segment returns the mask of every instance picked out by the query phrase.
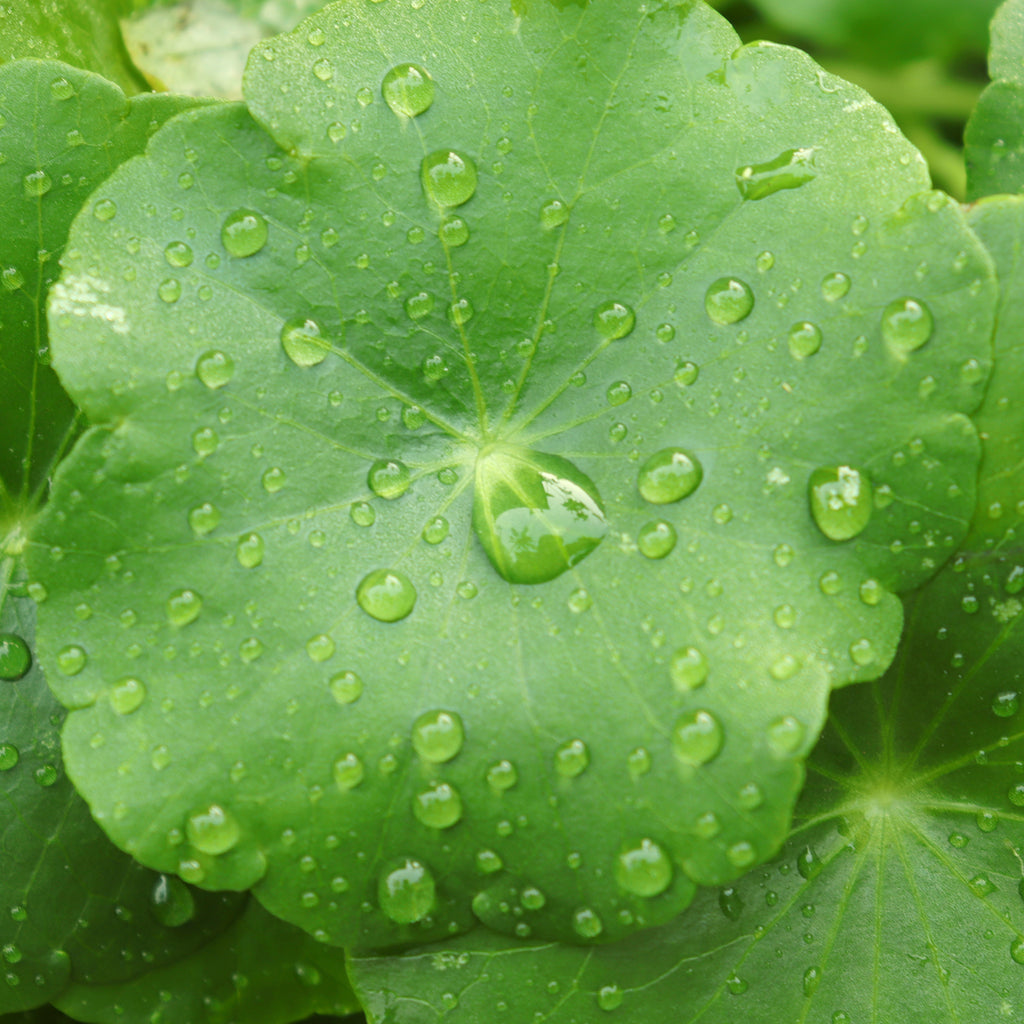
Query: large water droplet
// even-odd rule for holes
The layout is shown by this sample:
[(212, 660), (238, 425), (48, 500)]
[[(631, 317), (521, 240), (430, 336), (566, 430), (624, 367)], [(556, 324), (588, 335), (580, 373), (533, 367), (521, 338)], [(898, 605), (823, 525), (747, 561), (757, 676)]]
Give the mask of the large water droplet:
[(709, 318), (716, 324), (724, 326), (734, 324), (748, 317), (754, 306), (754, 295), (749, 285), (735, 278), (722, 278), (710, 284), (705, 296), (705, 309)]
[(654, 504), (667, 504), (677, 502), (693, 493), (701, 482), (703, 474), (702, 466), (695, 456), (680, 448), (666, 448), (655, 453), (643, 465), (638, 474), (638, 489), (643, 499)]
[(485, 449), (477, 459), (472, 524), (482, 546), (499, 574), (511, 583), (534, 584), (550, 581), (582, 560), (598, 546), (608, 529), (597, 488), (591, 480), (571, 463), (558, 456), (507, 446)]
[(506, 759), (496, 763), (489, 768), (486, 776), (489, 786), (497, 792), (503, 792), (515, 786), (518, 780), (517, 770), (513, 764)]
[(75, 675), (82, 671), (87, 661), (86, 651), (78, 645), (68, 645), (60, 650), (57, 655), (57, 668), (63, 675)]
[(127, 715), (138, 709), (144, 701), (146, 694), (146, 689), (143, 683), (136, 678), (128, 676), (118, 680), (111, 688), (109, 694), (109, 701), (114, 712), (119, 715)]
[(682, 714), (676, 721), (672, 733), (673, 746), (677, 759), (696, 768), (710, 761), (721, 751), (724, 739), (724, 732), (721, 724), (711, 712), (706, 710), (692, 710)]
[(558, 774), (566, 778), (574, 778), (583, 773), (589, 764), (589, 752), (585, 743), (579, 739), (573, 739), (560, 746), (555, 753), (555, 767)]
[(415, 117), (425, 112), (431, 106), (434, 99), (435, 91), (433, 80), (425, 69), (413, 63), (404, 63), (389, 69), (382, 82), (382, 95), (390, 109), (396, 114), (408, 117)]
[(151, 912), (157, 921), (165, 927), (174, 928), (182, 926), (193, 919), (196, 911), (194, 898), (190, 889), (183, 881), (174, 875), (159, 874), (151, 891), (149, 900)]
[(298, 367), (309, 368), (322, 363), (330, 351), (330, 343), (323, 335), (320, 325), (314, 320), (300, 317), (289, 320), (283, 324), (280, 334), (282, 348), (290, 360)]
[(431, 763), (444, 763), (455, 757), (461, 749), (464, 741), (464, 731), (461, 718), (457, 713), (441, 710), (434, 710), (425, 713), (418, 718), (412, 727), (412, 744), (420, 758)]
[(603, 932), (603, 923), (597, 913), (592, 908), (584, 907), (575, 911), (572, 916), (572, 926), (577, 935), (585, 939), (595, 939)]
[(627, 847), (619, 855), (615, 864), (615, 876), (617, 884), (625, 891), (638, 896), (648, 898), (656, 896), (665, 891), (671, 883), (673, 875), (673, 868), (671, 858), (659, 844), (645, 837), (638, 844)]
[(815, 324), (808, 322), (801, 322), (793, 326), (789, 332), (788, 343), (791, 355), (796, 359), (801, 360), (817, 353), (820, 349), (822, 342), (822, 332)]
[(357, 786), (362, 782), (365, 772), (364, 766), (361, 760), (356, 754), (349, 752), (335, 761), (333, 767), (333, 774), (335, 782), (339, 789), (345, 792)]
[(417, 592), (411, 580), (398, 570), (379, 569), (371, 572), (362, 579), (356, 590), (356, 596), (359, 606), (372, 617), (382, 622), (395, 622), (405, 618), (411, 613), (417, 598)]
[(20, 679), (27, 673), (31, 665), (31, 654), (28, 646), (23, 639), (14, 633), (0, 633), (0, 680), (13, 681)]
[(399, 461), (382, 459), (373, 463), (368, 472), (367, 481), (370, 488), (376, 495), (387, 500), (393, 500), (399, 497), (407, 491), (411, 480), (409, 468)]
[(904, 355), (922, 347), (931, 337), (934, 324), (932, 314), (925, 304), (913, 298), (903, 298), (888, 304), (882, 316), (882, 336), (887, 345), (896, 355)]
[(477, 185), (477, 172), (474, 163), (467, 157), (452, 150), (437, 150), (424, 158), (421, 167), (421, 178), (425, 194), (437, 205), (444, 208), (456, 207), (465, 203), (474, 195)]
[(262, 563), (264, 555), (264, 542), (258, 533), (250, 532), (240, 537), (237, 543), (236, 556), (239, 563), (243, 568), (255, 568)]
[(690, 646), (676, 650), (670, 663), (670, 675), (675, 688), (681, 692), (687, 692), (701, 686), (706, 682), (709, 672), (709, 664), (705, 655), (697, 648)]
[(176, 626), (184, 626), (194, 621), (200, 614), (202, 607), (202, 600), (200, 596), (190, 589), (182, 589), (171, 594), (167, 602), (167, 612), (170, 623)]
[(413, 924), (425, 918), (434, 907), (436, 900), (436, 885), (432, 875), (425, 865), (414, 859), (407, 858), (393, 863), (380, 877), (378, 884), (378, 901), (383, 912), (393, 921), (400, 924)]
[(444, 829), (454, 826), (462, 817), (462, 802), (458, 791), (447, 783), (438, 783), (416, 795), (413, 804), (413, 811), (416, 818), (427, 827), (437, 829)]
[(850, 466), (820, 467), (813, 471), (809, 480), (809, 501), (811, 513), (817, 526), (826, 537), (835, 541), (845, 541), (857, 536), (868, 526), (873, 508), (873, 498), (871, 485), (868, 478)]
[(224, 352), (217, 350), (210, 350), (200, 356), (197, 360), (195, 370), (197, 378), (207, 387), (211, 389), (216, 389), (226, 386), (232, 378), (234, 373), (234, 363), (232, 358)]
[(813, 148), (798, 148), (784, 151), (769, 162), (741, 167), (736, 170), (736, 182), (742, 197), (747, 200), (759, 200), (783, 190), (797, 188), (816, 178)]
[(221, 230), (221, 239), (225, 249), (233, 257), (242, 258), (254, 255), (264, 247), (268, 238), (268, 225), (266, 219), (259, 212), (249, 209), (239, 209), (226, 217)]
[(23, 179), (23, 185), (24, 193), (26, 198), (38, 198), (43, 196), (51, 190), (52, 186), (52, 180), (46, 171), (39, 169), (25, 175)]
[(600, 334), (608, 340), (618, 340), (625, 337), (631, 333), (635, 325), (635, 314), (632, 308), (620, 302), (611, 300), (601, 304), (594, 313), (594, 324)]
[(675, 528), (669, 523), (663, 520), (659, 520), (644, 525), (638, 533), (637, 545), (641, 553), (646, 557), (653, 560), (662, 559), (672, 552), (677, 542), (677, 534)]
[(186, 830), (189, 842), (200, 852), (212, 855), (225, 853), (236, 846), (241, 836), (241, 830), (236, 820), (220, 804), (210, 804), (208, 807), (190, 816), (186, 824)]

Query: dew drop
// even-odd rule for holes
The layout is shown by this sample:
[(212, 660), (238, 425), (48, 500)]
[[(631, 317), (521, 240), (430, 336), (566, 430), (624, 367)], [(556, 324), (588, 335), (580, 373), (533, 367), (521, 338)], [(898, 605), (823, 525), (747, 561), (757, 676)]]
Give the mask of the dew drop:
[(388, 918), (399, 924), (413, 924), (425, 918), (436, 905), (436, 887), (434, 879), (427, 867), (415, 859), (406, 858), (392, 863), (379, 879), (377, 892), (379, 905)]
[(803, 147), (784, 151), (770, 161), (738, 168), (735, 173), (737, 185), (743, 199), (753, 201), (763, 199), (780, 191), (799, 188), (815, 178), (817, 173), (814, 164), (814, 148)]
[(351, 671), (345, 671), (335, 674), (330, 680), (329, 687), (334, 698), (339, 704), (345, 705), (353, 703), (360, 697), (363, 691), (363, 681), (359, 675)]
[(369, 504), (365, 502), (354, 502), (350, 509), (350, 517), (355, 524), (362, 527), (369, 527), (376, 521), (376, 513), (373, 507)]
[(266, 219), (259, 212), (249, 209), (239, 209), (228, 215), (222, 224), (221, 239), (225, 249), (232, 257), (241, 258), (252, 256), (264, 248), (268, 239), (268, 225)]
[(362, 782), (365, 772), (364, 766), (361, 760), (356, 754), (350, 752), (335, 760), (333, 767), (333, 775), (335, 783), (341, 791), (346, 792), (356, 787)]
[(227, 852), (236, 846), (241, 836), (241, 830), (236, 820), (220, 804), (210, 804), (209, 806), (189, 817), (186, 824), (186, 831), (189, 841), (196, 850), (211, 855), (217, 855)]
[(897, 355), (905, 355), (922, 347), (932, 336), (934, 324), (932, 314), (925, 304), (912, 298), (903, 298), (888, 304), (882, 316), (882, 333), (884, 341), (892, 352)]
[(96, 219), (103, 222), (113, 219), (117, 212), (117, 207), (115, 202), (109, 199), (101, 199), (94, 204), (93, 213)]
[(570, 210), (567, 204), (557, 198), (547, 202), (541, 207), (539, 216), (541, 227), (545, 230), (552, 230), (565, 224), (569, 220)]
[(744, 907), (744, 903), (740, 895), (735, 888), (729, 887), (720, 890), (718, 900), (719, 906), (724, 916), (733, 921), (738, 920), (742, 915)]
[(49, 192), (52, 188), (52, 180), (45, 170), (39, 169), (25, 175), (23, 179), (23, 187), (25, 198), (38, 198), (43, 196)]
[(582, 774), (588, 766), (590, 758), (589, 751), (585, 743), (579, 739), (573, 739), (565, 743), (556, 750), (554, 760), (556, 772), (564, 778), (574, 778)]
[(705, 297), (705, 309), (708, 316), (714, 323), (723, 326), (734, 324), (748, 317), (754, 308), (754, 295), (749, 285), (742, 281), (734, 278), (721, 278), (712, 283), (707, 290)]
[(849, 292), (851, 285), (850, 279), (846, 274), (839, 272), (828, 274), (823, 280), (821, 286), (822, 296), (826, 301), (835, 302), (845, 297)]
[(787, 757), (795, 753), (803, 743), (806, 732), (804, 725), (793, 716), (783, 716), (769, 725), (767, 732), (767, 744), (772, 754), (778, 757)]
[(9, 771), (17, 765), (20, 759), (20, 754), (17, 748), (13, 744), (7, 743), (0, 743), (0, 771)]
[(149, 907), (155, 919), (164, 927), (178, 928), (194, 919), (196, 913), (195, 900), (189, 887), (177, 876), (166, 874), (159, 874), (149, 894)]
[(688, 692), (698, 688), (706, 682), (709, 672), (709, 664), (705, 655), (695, 647), (689, 646), (680, 649), (675, 652), (670, 663), (670, 676), (674, 686), (679, 692)]
[(301, 368), (310, 368), (323, 362), (330, 350), (330, 343), (323, 335), (320, 325), (314, 320), (300, 317), (286, 321), (281, 328), (280, 339), (284, 352), (295, 365)]
[(816, 853), (810, 846), (806, 846), (798, 855), (796, 863), (799, 874), (806, 880), (811, 880), (818, 876), (822, 870), (824, 865)]
[(496, 763), (489, 768), (486, 775), (488, 785), (496, 792), (503, 792), (515, 786), (518, 780), (518, 774), (514, 765), (509, 760), (503, 760)]
[(191, 509), (188, 514), (188, 521), (191, 528), (197, 536), (203, 536), (213, 531), (220, 522), (221, 514), (217, 508), (208, 501)]
[(455, 216), (444, 221), (439, 227), (439, 238), (444, 246), (448, 248), (459, 248), (468, 242), (470, 235), (468, 224), (461, 217)]
[(788, 341), (790, 353), (795, 359), (802, 360), (817, 353), (820, 349), (822, 342), (822, 332), (815, 324), (808, 322), (801, 322), (793, 326), (789, 332)]
[(59, 651), (57, 657), (57, 668), (64, 675), (75, 675), (82, 671), (87, 661), (86, 651), (78, 645), (68, 645)]
[(176, 241), (168, 244), (165, 248), (164, 253), (167, 263), (171, 266), (177, 268), (184, 268), (189, 266), (193, 263), (194, 255), (192, 249), (186, 242)]
[(404, 308), (407, 316), (414, 321), (418, 321), (427, 317), (433, 309), (434, 305), (434, 297), (429, 292), (421, 291), (405, 299)]
[(594, 910), (584, 907), (575, 911), (572, 916), (572, 926), (577, 935), (585, 939), (594, 939), (603, 932), (603, 922)]
[(435, 92), (434, 82), (426, 70), (420, 66), (412, 63), (404, 63), (391, 68), (383, 78), (381, 90), (386, 103), (395, 114), (411, 118), (422, 114), (428, 110), (433, 103)]
[(317, 664), (330, 659), (337, 649), (334, 641), (328, 634), (317, 634), (309, 639), (305, 646), (308, 657)]
[(684, 712), (675, 722), (672, 733), (673, 748), (677, 759), (686, 764), (696, 767), (706, 764), (720, 752), (724, 741), (724, 733), (721, 723), (710, 711), (700, 709)]
[(1024, 938), (1020, 937), (1016, 937), (1012, 942), (1010, 948), (1010, 955), (1012, 960), (1017, 964), (1024, 965)]
[(615, 878), (619, 887), (629, 893), (646, 898), (657, 896), (668, 888), (673, 878), (673, 869), (671, 858), (659, 844), (648, 838), (644, 838), (638, 843), (627, 847), (620, 852), (615, 863)]
[(234, 361), (230, 356), (220, 350), (210, 350), (201, 355), (197, 360), (195, 367), (196, 376), (207, 388), (218, 389), (227, 385), (232, 379), (234, 372)]
[(868, 479), (857, 470), (848, 466), (820, 467), (813, 471), (809, 480), (809, 504), (814, 521), (824, 536), (833, 541), (845, 541), (857, 536), (866, 528), (870, 520), (873, 507), (872, 487)]
[(241, 536), (238, 541), (236, 548), (236, 556), (239, 563), (243, 568), (249, 569), (257, 567), (262, 563), (264, 555), (264, 543), (260, 535), (254, 532), (250, 532)]
[(1009, 788), (1007, 796), (1011, 804), (1018, 807), (1024, 807), (1024, 782), (1018, 782)]
[(219, 443), (219, 439), (217, 434), (211, 427), (205, 427), (195, 430), (192, 436), (192, 446), (196, 453), (202, 457), (206, 457), (216, 451)]
[(638, 474), (638, 489), (643, 499), (653, 504), (667, 504), (677, 502), (693, 493), (701, 483), (703, 474), (702, 466), (695, 456), (680, 448), (665, 448), (652, 455), (641, 467)]
[(430, 828), (441, 830), (454, 826), (462, 818), (462, 802), (458, 791), (447, 783), (436, 783), (428, 789), (417, 794), (413, 802), (413, 812), (418, 821)]
[(624, 994), (621, 988), (616, 985), (607, 985), (602, 987), (598, 990), (597, 997), (598, 1006), (605, 1011), (612, 1011), (618, 1008), (623, 1002)]
[(387, 500), (395, 500), (408, 490), (411, 479), (411, 474), (407, 466), (396, 460), (388, 460), (382, 459), (373, 463), (368, 472), (367, 481), (368, 485), (374, 494)]
[(601, 304), (594, 313), (594, 324), (600, 334), (609, 341), (618, 340), (627, 336), (633, 331), (635, 324), (635, 314), (632, 308), (627, 305), (613, 300), (609, 300)]
[(638, 533), (637, 544), (640, 551), (645, 557), (654, 560), (665, 558), (675, 548), (677, 541), (677, 534), (675, 528), (669, 523), (663, 520), (659, 520), (644, 525)]
[(0, 680), (15, 681), (25, 676), (31, 665), (31, 653), (28, 646), (22, 638), (13, 633), (3, 632), (0, 635)]
[(161, 300), (169, 304), (175, 302), (180, 298), (182, 290), (180, 282), (175, 279), (172, 278), (163, 280), (158, 286), (158, 295)]
[(457, 713), (441, 710), (433, 710), (423, 714), (417, 719), (412, 728), (412, 740), (413, 748), (422, 760), (432, 763), (444, 763), (454, 758), (462, 748), (464, 737), (464, 731), (461, 718)]
[(181, 589), (171, 594), (167, 601), (167, 615), (171, 624), (179, 627), (187, 625), (197, 619), (202, 609), (202, 600), (200, 596), (190, 589)]
[(469, 158), (452, 150), (445, 149), (433, 152), (423, 159), (421, 170), (421, 180), (426, 196), (438, 206), (444, 208), (456, 207), (465, 203), (474, 195), (477, 185), (477, 174), (475, 165)]
[(127, 715), (138, 709), (144, 701), (146, 694), (146, 689), (143, 683), (136, 678), (129, 676), (119, 679), (111, 688), (109, 694), (109, 701), (114, 712), (119, 715)]
[(422, 533), (423, 539), (428, 543), (434, 545), (442, 543), (449, 536), (450, 525), (447, 519), (442, 516), (433, 516), (424, 527)]

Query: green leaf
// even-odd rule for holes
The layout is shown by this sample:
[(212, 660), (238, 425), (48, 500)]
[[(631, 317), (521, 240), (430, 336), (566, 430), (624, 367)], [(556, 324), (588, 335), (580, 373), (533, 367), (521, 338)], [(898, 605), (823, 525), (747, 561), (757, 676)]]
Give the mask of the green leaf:
[(176, 97), (142, 97), (129, 101), (117, 87), (98, 77), (54, 61), (21, 61), (0, 66), (0, 145), (5, 158), (0, 166), (0, 213), (4, 226), (0, 249), (0, 437), (0, 535), (11, 530), (13, 519), (28, 516), (39, 502), (54, 465), (67, 449), (81, 425), (75, 410), (49, 365), (49, 345), (44, 308), (49, 289), (57, 276), (70, 225), (92, 190), (120, 163), (143, 150), (149, 135), (166, 119), (196, 102)]
[[(497, 930), (583, 941), (619, 935), (674, 917), (700, 885), (726, 882), (778, 848), (832, 686), (876, 677), (892, 657), (902, 619), (895, 591), (924, 579), (954, 550), (972, 510), (977, 441), (967, 417), (985, 382), (993, 299), (990, 264), (954, 204), (923, 189), (926, 170), (880, 108), (793, 50), (737, 46), (729, 26), (702, 5), (670, 3), (655, 10), (539, 4), (516, 16), (449, 5), (357, 3), (329, 9), (253, 53), (248, 100), (284, 151), (238, 106), (177, 117), (101, 191), (116, 218), (80, 217), (51, 308), (56, 365), (95, 424), (66, 463), (31, 561), (46, 592), (41, 631), (52, 687), (70, 709), (65, 754), (105, 830), (144, 863), (210, 887), (252, 887), (268, 908), (330, 942), (390, 945), (466, 930), (479, 917)], [(127, 677), (142, 684), (126, 702), (115, 683)], [(837, 487), (808, 494), (824, 468)], [(511, 896), (531, 888), (528, 912)]]
[(843, 49), (846, 54), (854, 53), (871, 63), (884, 65), (924, 58), (945, 58), (967, 52), (982, 53), (986, 47), (988, 23), (1000, 0), (906, 0), (898, 5), (881, 0), (753, 0), (753, 5), (780, 27), (821, 45)]
[(995, 376), (977, 423), (986, 440), (978, 515), (963, 551), (938, 577), (909, 600), (906, 637), (897, 662), (882, 680), (833, 695), (829, 727), (812, 757), (793, 832), (777, 860), (724, 889), (702, 891), (688, 912), (668, 927), (596, 950), (512, 943), (479, 932), (398, 957), (357, 959), (352, 966), (356, 987), (374, 1024), (484, 1019), (487, 1009), (506, 1004), (508, 1020), (545, 1019), (553, 1024), (589, 1018), (602, 1006), (623, 1024), (661, 1019), (838, 1024), (865, 1021), (991, 1022), (1020, 1019), (1024, 1011), (1024, 689), (1021, 665), (1024, 658), (1024, 559), (1020, 539), (1024, 516), (1024, 412), (1018, 399), (1024, 374), (1024, 313), (1018, 300), (1024, 281), (1019, 253), (1024, 231), (1024, 200), (1000, 199), (979, 204), (970, 219), (996, 259), (1002, 286)]
[(101, 73), (130, 95), (145, 90), (147, 86), (125, 51), (118, 20), (132, 9), (132, 0), (15, 0), (7, 0), (0, 15), (0, 63), (25, 58), (31, 58), (63, 61), (85, 70)]
[(990, 194), (1024, 192), (1024, 145), (1021, 141), (1021, 126), (1024, 121), (1024, 1), (1007, 0), (993, 18), (989, 59), (989, 74), (993, 81), (983, 93), (968, 123), (965, 138), (965, 151), (968, 173), (968, 198), (974, 200)]

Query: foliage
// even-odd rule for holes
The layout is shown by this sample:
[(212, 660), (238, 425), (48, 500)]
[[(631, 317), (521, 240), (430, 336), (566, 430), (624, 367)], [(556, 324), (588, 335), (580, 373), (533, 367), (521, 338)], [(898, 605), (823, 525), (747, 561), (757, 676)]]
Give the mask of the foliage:
[[(1016, 412), (1020, 201), (995, 197), (969, 210), (929, 187), (928, 166), (869, 96), (788, 47), (739, 43), (729, 24), (697, 0), (614, 6), (522, 0), (511, 5), (343, 0), (253, 50), (238, 104), (121, 92), (140, 88), (137, 70), (103, 52), (129, 7), (90, 7), (104, 30), (83, 35), (68, 16), (7, 52), (64, 58), (0, 65), (0, 184), (7, 234), (0, 245), (0, 482), (0, 824), (4, 1024), (61, 1011), (80, 1021), (282, 1021), (361, 1008), (374, 1021), (585, 1019), (599, 1008), (631, 1022), (665, 1015), (843, 1023), (867, 1018), (993, 1021), (1018, 1015), (1024, 936), (1019, 736), (1020, 426)], [(1002, 139), (1015, 122), (1020, 3), (1012, 0), (995, 21), (992, 77), (967, 140), (972, 197), (1018, 188)], [(926, 46), (937, 54), (989, 11), (938, 11)], [(834, 44), (844, 35), (817, 5), (821, 21), (792, 26)], [(881, 16), (867, 1), (842, 8), (858, 25)]]

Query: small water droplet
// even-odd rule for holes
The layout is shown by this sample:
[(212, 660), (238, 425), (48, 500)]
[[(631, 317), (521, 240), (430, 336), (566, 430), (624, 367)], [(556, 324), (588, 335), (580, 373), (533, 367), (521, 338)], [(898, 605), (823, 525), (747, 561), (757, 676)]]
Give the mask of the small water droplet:
[(312, 68), (313, 73), (318, 80), (322, 82), (329, 82), (333, 77), (333, 68), (331, 62), (325, 58), (320, 58), (313, 63)]
[(822, 862), (816, 853), (810, 846), (806, 846), (797, 856), (796, 864), (799, 874), (806, 880), (811, 880), (818, 876), (822, 870), (824, 866)]
[(566, 778), (573, 778), (582, 774), (589, 765), (589, 752), (585, 743), (579, 739), (573, 739), (565, 743), (556, 750), (554, 762), (557, 773)]
[(251, 532), (239, 537), (236, 548), (236, 557), (241, 566), (248, 569), (257, 567), (262, 563), (264, 555), (264, 542), (259, 534)]
[(738, 920), (742, 915), (744, 907), (744, 902), (736, 889), (731, 887), (720, 890), (718, 900), (719, 906), (724, 916), (731, 920)]
[(408, 117), (415, 117), (427, 111), (433, 103), (435, 92), (434, 82), (426, 70), (417, 64), (404, 63), (391, 68), (383, 78), (381, 90), (388, 107), (396, 114)]
[(31, 653), (28, 646), (22, 638), (13, 633), (4, 632), (0, 634), (0, 680), (9, 681), (17, 681), (26, 675), (32, 663)]
[(197, 619), (202, 609), (202, 598), (191, 589), (181, 589), (171, 594), (167, 601), (167, 615), (171, 624), (179, 627), (187, 625)]
[(646, 557), (653, 560), (662, 559), (672, 552), (677, 542), (677, 534), (675, 528), (669, 523), (663, 520), (659, 520), (644, 525), (639, 532), (637, 542), (640, 552)]
[(356, 787), (362, 782), (365, 772), (364, 766), (360, 758), (351, 751), (334, 761), (333, 770), (333, 775), (335, 783), (341, 791), (346, 792)]
[(486, 775), (488, 785), (497, 792), (503, 792), (515, 786), (518, 780), (518, 774), (514, 765), (509, 760), (501, 760), (489, 768)]
[(23, 179), (23, 187), (25, 198), (38, 198), (43, 196), (49, 192), (52, 188), (52, 180), (45, 170), (39, 169), (25, 175)]
[(597, 997), (598, 1006), (605, 1011), (612, 1011), (618, 1008), (622, 1004), (624, 996), (623, 990), (618, 985), (605, 985), (598, 990)]
[(241, 258), (252, 256), (264, 248), (268, 239), (268, 225), (266, 219), (259, 212), (249, 209), (239, 209), (228, 215), (222, 224), (221, 237), (223, 246), (232, 257)]
[(177, 876), (166, 874), (159, 874), (150, 892), (149, 905), (154, 918), (164, 927), (176, 928), (186, 924), (194, 918), (196, 913), (195, 900), (189, 887)]
[(75, 675), (82, 671), (87, 661), (86, 651), (78, 645), (68, 645), (59, 651), (57, 657), (57, 666), (60, 672), (65, 675)]
[(703, 476), (703, 469), (697, 457), (680, 448), (665, 448), (652, 455), (641, 467), (638, 474), (638, 489), (644, 499), (653, 504), (667, 504), (677, 502), (693, 493), (700, 484)]
[(469, 322), (474, 314), (474, 310), (472, 304), (468, 298), (462, 298), (453, 302), (448, 306), (447, 315), (452, 324), (456, 326), (462, 326)]
[(360, 697), (363, 691), (363, 681), (359, 675), (351, 671), (343, 671), (333, 676), (328, 684), (335, 700), (340, 704), (345, 705), (353, 703)]
[(817, 353), (820, 349), (822, 342), (822, 331), (814, 324), (806, 321), (794, 325), (789, 332), (788, 343), (791, 355), (799, 361)]
[(214, 530), (220, 522), (221, 514), (219, 510), (208, 501), (191, 509), (188, 514), (188, 522), (193, 532), (198, 536), (203, 536)]
[(432, 312), (435, 301), (433, 295), (423, 290), (405, 299), (404, 308), (407, 316), (414, 321), (422, 320)]
[(670, 857), (658, 843), (648, 838), (644, 838), (638, 843), (625, 847), (615, 861), (615, 876), (618, 886), (625, 891), (644, 898), (651, 898), (664, 892), (671, 883), (674, 871)]
[(775, 720), (767, 729), (767, 744), (772, 754), (778, 757), (788, 757), (797, 752), (803, 743), (806, 733), (806, 728), (799, 720), (792, 716), (787, 715)]
[(543, 230), (552, 230), (565, 224), (570, 218), (570, 207), (560, 199), (553, 199), (543, 204), (540, 210), (540, 222)]
[(171, 266), (178, 268), (184, 268), (189, 266), (193, 263), (194, 255), (192, 249), (186, 242), (176, 241), (168, 244), (165, 248), (164, 253), (167, 263)]
[(158, 294), (161, 300), (167, 303), (174, 303), (180, 298), (182, 290), (180, 282), (172, 277), (161, 282), (158, 287)]
[(681, 692), (688, 692), (703, 686), (709, 675), (709, 663), (704, 653), (691, 645), (677, 650), (673, 656), (670, 665), (670, 674), (674, 687)]
[(439, 226), (439, 237), (443, 245), (449, 248), (459, 248), (468, 242), (470, 235), (468, 224), (460, 217), (456, 216), (447, 219)]
[(471, 199), (477, 189), (477, 174), (475, 165), (469, 158), (452, 150), (445, 149), (436, 151), (424, 158), (421, 168), (421, 179), (426, 196), (437, 205), (443, 208), (455, 207), (464, 204)]
[(572, 916), (572, 926), (577, 935), (585, 939), (594, 939), (603, 932), (603, 923), (595, 911), (590, 908), (584, 907), (575, 911)]
[(434, 516), (425, 525), (422, 532), (423, 539), (428, 543), (434, 545), (442, 543), (447, 537), (449, 533), (450, 527), (448, 520), (442, 516)]
[(378, 882), (378, 901), (382, 911), (394, 922), (400, 924), (413, 924), (427, 917), (436, 904), (436, 887), (434, 879), (427, 867), (415, 859), (407, 858), (392, 863), (381, 875)]
[(633, 331), (635, 324), (635, 314), (632, 308), (627, 305), (613, 300), (609, 300), (601, 304), (594, 313), (594, 324), (600, 334), (609, 341), (622, 339)]
[(316, 663), (321, 663), (331, 658), (336, 650), (336, 645), (333, 639), (327, 634), (317, 634), (310, 638), (306, 643), (305, 647), (308, 657)]
[(461, 750), (464, 740), (464, 730), (461, 718), (457, 713), (441, 710), (434, 710), (425, 713), (418, 718), (412, 728), (412, 744), (420, 758), (431, 763), (444, 763), (454, 758)]
[(882, 333), (884, 341), (892, 352), (897, 355), (905, 355), (922, 347), (932, 336), (934, 324), (932, 314), (925, 304), (913, 298), (903, 298), (888, 304), (882, 316)]
[(826, 537), (835, 541), (846, 541), (860, 534), (868, 526), (873, 508), (872, 488), (868, 479), (857, 470), (848, 466), (821, 467), (813, 471), (809, 480), (809, 500), (811, 513), (817, 526)]
[(1018, 782), (1009, 788), (1007, 795), (1011, 804), (1018, 807), (1024, 807), (1024, 782)]
[(675, 722), (672, 733), (672, 739), (675, 755), (681, 762), (696, 767), (706, 764), (720, 753), (724, 740), (724, 731), (720, 722), (712, 712), (701, 709), (684, 712)]
[(301, 368), (309, 368), (320, 364), (326, 359), (331, 347), (329, 342), (323, 335), (320, 325), (314, 320), (300, 317), (286, 321), (281, 328), (280, 339), (284, 352), (295, 365)]
[(839, 272), (828, 274), (823, 280), (821, 287), (823, 297), (826, 301), (835, 302), (845, 297), (849, 292), (851, 285), (851, 280), (846, 274)]
[(0, 743), (0, 771), (9, 771), (17, 765), (20, 759), (20, 754), (17, 748), (13, 744), (7, 743)]
[(241, 838), (241, 830), (236, 820), (219, 804), (214, 803), (188, 817), (186, 831), (189, 841), (196, 850), (211, 855), (218, 855), (233, 849)]
[(462, 818), (462, 802), (458, 791), (447, 783), (436, 783), (428, 789), (417, 794), (413, 802), (413, 812), (418, 821), (430, 828), (441, 830), (454, 826)]
[(1017, 936), (1012, 942), (1010, 948), (1010, 954), (1013, 961), (1018, 964), (1024, 965), (1024, 938)]
[(195, 372), (197, 377), (207, 388), (216, 389), (226, 386), (232, 379), (235, 367), (233, 359), (225, 353), (219, 350), (210, 350), (199, 356), (195, 365)]
[(117, 207), (115, 202), (109, 199), (101, 199), (94, 204), (93, 211), (94, 215), (97, 220), (104, 222), (111, 220), (117, 214)]
[(761, 200), (780, 191), (798, 188), (813, 180), (817, 173), (814, 164), (814, 148), (804, 147), (784, 151), (770, 161), (738, 168), (735, 173), (737, 185), (744, 200)]
[(1019, 710), (1020, 705), (1019, 694), (1014, 691), (1004, 691), (996, 695), (993, 700), (991, 706), (993, 713), (999, 717), (1006, 718), (1014, 716)]
[(705, 309), (708, 316), (714, 323), (723, 326), (735, 324), (749, 316), (754, 307), (754, 295), (752, 289), (743, 281), (733, 278), (721, 278), (712, 283), (707, 290), (705, 297)]

